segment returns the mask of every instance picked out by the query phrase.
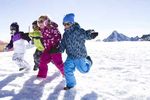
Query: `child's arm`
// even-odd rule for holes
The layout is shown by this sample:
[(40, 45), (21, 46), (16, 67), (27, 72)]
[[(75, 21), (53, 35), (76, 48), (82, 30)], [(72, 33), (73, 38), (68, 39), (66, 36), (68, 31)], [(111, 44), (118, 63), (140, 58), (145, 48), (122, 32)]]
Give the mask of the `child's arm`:
[(32, 31), (34, 32), (29, 32), (29, 37), (32, 39), (41, 39), (41, 33), (38, 31)]
[(59, 50), (60, 52), (64, 52), (65, 48), (66, 48), (65, 41), (65, 36), (64, 34), (60, 44), (59, 45)]
[(22, 39), (26, 40), (26, 42), (27, 40), (29, 44), (26, 45), (26, 49), (29, 49), (34, 47), (34, 46), (30, 37), (29, 38), (29, 33), (20, 32)]
[(61, 35), (58, 29), (55, 29), (54, 34), (54, 36), (51, 40), (53, 41), (53, 45), (54, 47), (58, 46), (61, 40)]
[(13, 39), (12, 41), (13, 36), (11, 36), (11, 39), (9, 43), (5, 48), (9, 49), (8, 50), (12, 48), (13, 48)]
[(98, 36), (98, 32), (96, 32), (93, 30), (89, 30), (85, 31), (84, 29), (80, 29), (81, 34), (83, 35), (84, 39), (89, 40), (96, 38)]
[(29, 43), (31, 40), (30, 36), (29, 38), (29, 33), (26, 33), (20, 32), (22, 37), (22, 39), (27, 40)]

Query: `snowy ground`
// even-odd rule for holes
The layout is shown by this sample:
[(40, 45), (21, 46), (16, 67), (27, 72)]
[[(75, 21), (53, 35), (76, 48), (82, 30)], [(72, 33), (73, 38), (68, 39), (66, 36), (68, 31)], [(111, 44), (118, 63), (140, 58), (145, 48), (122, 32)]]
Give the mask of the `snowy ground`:
[[(65, 81), (60, 74), (56, 68), (56, 67), (49, 63), (49, 70), (47, 79), (40, 82), (36, 79), (37, 72), (32, 71), (28, 74), (18, 73), (18, 67), (11, 61), (11, 57), (13, 52), (4, 53), (0, 53), (0, 100), (150, 100), (150, 42), (118, 42), (108, 43), (88, 41), (87, 45), (88, 53), (92, 58), (94, 63), (91, 70), (88, 74), (82, 74), (77, 71), (75, 73), (77, 81), (77, 84), (75, 88), (68, 91), (64, 91), (63, 88), (65, 85)], [(26, 51), (27, 52), (25, 57), (29, 63), (33, 66), (33, 62), (32, 55), (35, 49), (31, 49)], [(66, 56), (63, 53), (63, 59), (65, 60)]]

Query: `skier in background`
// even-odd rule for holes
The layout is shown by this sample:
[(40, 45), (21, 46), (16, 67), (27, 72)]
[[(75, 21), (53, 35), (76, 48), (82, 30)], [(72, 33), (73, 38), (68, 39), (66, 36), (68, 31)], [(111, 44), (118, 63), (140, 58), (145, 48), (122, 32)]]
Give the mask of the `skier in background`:
[(24, 71), (29, 71), (30, 69), (30, 65), (24, 60), (24, 56), (26, 48), (25, 41), (26, 39), (29, 43), (31, 40), (28, 35), (29, 34), (26, 34), (22, 32), (19, 31), (19, 24), (18, 26), (17, 22), (15, 22), (11, 24), (10, 27), (11, 35), (11, 39), (9, 43), (5, 48), (4, 51), (7, 51), (12, 48), (14, 49), (14, 53), (12, 59), (19, 67), (19, 71), (26, 70)]
[(73, 88), (76, 84), (74, 73), (76, 67), (81, 73), (85, 73), (89, 72), (90, 68), (92, 64), (92, 62), (91, 57), (87, 55), (87, 53), (85, 45), (85, 40), (87, 40), (94, 39), (97, 35), (98, 37), (98, 33), (91, 30), (86, 31), (80, 27), (78, 23), (74, 22), (74, 14), (72, 13), (68, 14), (63, 18), (63, 23), (65, 30), (65, 31), (63, 35), (63, 39), (61, 41), (59, 49), (60, 49), (60, 52), (64, 52), (64, 50), (66, 50), (67, 56), (67, 58), (64, 64), (64, 71), (66, 82), (66, 87), (64, 87), (64, 90), (67, 90)]

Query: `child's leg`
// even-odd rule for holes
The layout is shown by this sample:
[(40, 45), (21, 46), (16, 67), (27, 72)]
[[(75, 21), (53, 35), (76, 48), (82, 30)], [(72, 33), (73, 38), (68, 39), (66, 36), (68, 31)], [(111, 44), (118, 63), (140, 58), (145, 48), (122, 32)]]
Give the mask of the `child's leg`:
[(33, 56), (34, 58), (34, 64), (35, 62), (34, 69), (32, 70), (37, 70), (39, 67), (40, 61), (40, 57), (42, 53), (42, 52), (37, 49), (36, 50)]
[(24, 57), (24, 53), (19, 54), (21, 53), (14, 53), (13, 56), (12, 60), (21, 68), (29, 68), (31, 66), (22, 58)]
[(90, 69), (92, 64), (91, 61), (90, 61), (85, 58), (79, 58), (81, 59), (77, 59), (75, 60), (75, 64), (77, 68), (81, 73), (85, 73), (89, 72)]
[(63, 76), (64, 74), (64, 65), (62, 59), (62, 54), (60, 53), (53, 53), (55, 54), (51, 54), (52, 61), (55, 65), (60, 71)]
[(41, 56), (40, 58), (39, 71), (37, 77), (46, 78), (47, 77), (48, 65), (47, 64), (51, 61), (51, 57), (49, 53), (44, 51)]
[(29, 71), (31, 67), (28, 62), (23, 59), (23, 62), (26, 67), (25, 68), (26, 71)]
[(34, 64), (34, 69), (39, 67), (37, 66), (39, 65), (38, 62), (37, 54), (38, 52), (37, 48), (34, 54), (33, 53), (34, 60), (35, 66)]
[(76, 84), (76, 80), (74, 74), (75, 68), (74, 61), (72, 59), (68, 58), (67, 59), (64, 64), (64, 69), (66, 82), (66, 86), (70, 88), (75, 86)]

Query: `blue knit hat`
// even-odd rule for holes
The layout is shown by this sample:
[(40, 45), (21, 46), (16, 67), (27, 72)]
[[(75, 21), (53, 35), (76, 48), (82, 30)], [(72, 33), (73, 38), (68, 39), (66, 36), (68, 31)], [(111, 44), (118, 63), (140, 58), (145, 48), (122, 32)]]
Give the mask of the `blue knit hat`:
[(70, 13), (66, 15), (65, 16), (63, 19), (63, 23), (69, 23), (73, 24), (74, 22), (74, 17), (75, 17), (74, 13)]

